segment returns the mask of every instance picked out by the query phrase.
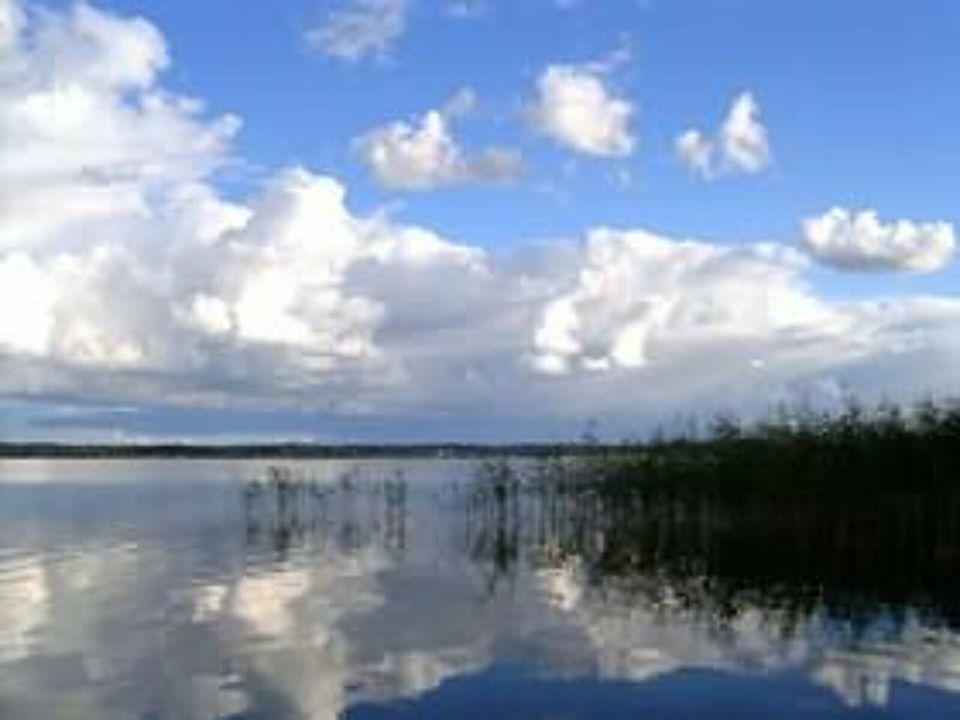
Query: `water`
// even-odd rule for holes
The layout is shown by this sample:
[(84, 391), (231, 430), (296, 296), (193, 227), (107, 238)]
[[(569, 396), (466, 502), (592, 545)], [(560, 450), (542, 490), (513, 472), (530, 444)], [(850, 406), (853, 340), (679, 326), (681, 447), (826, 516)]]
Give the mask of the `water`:
[(603, 497), (561, 486), (481, 481), (466, 462), (322, 462), (287, 465), (292, 491), (245, 484), (268, 473), (266, 462), (27, 462), (0, 463), (0, 717), (21, 720), (243, 718), (513, 720), (655, 718), (659, 719), (796, 720), (803, 718), (960, 718), (960, 602), (956, 601), (960, 515), (951, 503), (886, 502), (870, 508), (683, 508)]

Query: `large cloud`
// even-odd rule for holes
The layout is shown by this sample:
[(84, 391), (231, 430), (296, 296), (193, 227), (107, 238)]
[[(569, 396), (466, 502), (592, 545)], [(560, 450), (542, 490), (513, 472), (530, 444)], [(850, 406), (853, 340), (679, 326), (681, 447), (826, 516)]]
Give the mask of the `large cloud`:
[[(24, 25), (17, 4), (5, 7), (7, 42), (0, 69), (0, 305), (0, 395), (24, 399), (196, 407), (303, 408), (343, 418), (407, 418), (458, 418), (442, 424), (452, 436), (543, 435), (599, 415), (640, 426), (679, 412), (728, 405), (754, 406), (813, 391), (907, 394), (958, 389), (952, 363), (960, 351), (960, 302), (940, 297), (838, 305), (819, 297), (807, 283), (804, 256), (783, 246), (728, 245), (672, 238), (634, 229), (594, 229), (577, 238), (495, 254), (378, 213), (366, 217), (351, 210), (343, 183), (301, 168), (282, 170), (255, 196), (242, 202), (226, 201), (215, 187), (216, 171), (229, 160), (237, 119), (208, 115), (200, 102), (164, 90), (161, 74), (171, 61), (161, 34), (147, 21), (117, 17), (82, 4), (65, 14), (37, 13)], [(590, 146), (619, 153), (627, 148), (616, 122), (615, 131)]]
[[(145, 21), (121, 19), (79, 3), (67, 16), (44, 14), (13, 38), (12, 51), (0, 57), (0, 218), (0, 247), (12, 248), (47, 243), (63, 247), (118, 240), (131, 244), (141, 239), (127, 236), (127, 222), (148, 220), (152, 211), (150, 197), (160, 193), (173, 205), (192, 185), (224, 161), (229, 140), (239, 125), (234, 116), (201, 120), (202, 102), (170, 94), (157, 84), (157, 76), (170, 62), (161, 33)], [(7, 15), (18, 17), (17, 5)]]
[(12, 47), (18, 35), (20, 27), (22, 23), (22, 14), (16, 0), (0, 0), (0, 52), (8, 52)]
[(642, 368), (656, 362), (657, 355), (704, 340), (711, 343), (755, 339), (765, 342), (785, 340), (797, 333), (818, 335), (842, 324), (836, 313), (808, 294), (796, 281), (797, 258), (779, 248), (759, 246), (725, 249), (703, 243), (674, 241), (644, 232), (620, 232), (602, 229), (591, 232), (576, 260), (576, 278), (567, 290), (557, 293), (545, 307), (535, 338), (538, 365), (549, 372), (565, 372), (576, 366), (586, 370)]
[(941, 269), (951, 260), (955, 249), (956, 238), (953, 226), (943, 221), (925, 223), (908, 220), (883, 223), (875, 211), (869, 210), (856, 212), (836, 206), (819, 217), (809, 219), (804, 223), (803, 246), (814, 257), (825, 264), (844, 270), (857, 271), (894, 271), (924, 273)]

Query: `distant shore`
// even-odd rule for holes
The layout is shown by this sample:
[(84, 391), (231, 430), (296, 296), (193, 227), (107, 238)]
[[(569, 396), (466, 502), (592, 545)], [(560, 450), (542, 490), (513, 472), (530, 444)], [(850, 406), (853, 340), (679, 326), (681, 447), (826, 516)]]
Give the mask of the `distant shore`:
[(545, 457), (560, 455), (592, 455), (624, 448), (622, 444), (606, 445), (578, 443), (471, 444), (465, 443), (391, 444), (323, 444), (301, 443), (227, 444), (192, 444), (188, 443), (128, 444), (7, 443), (0, 443), (0, 459), (258, 459), (281, 459), (298, 460), (321, 459), (438, 458)]
[(560, 443), (346, 443), (342, 444), (301, 442), (241, 444), (144, 443), (138, 444), (0, 443), (0, 458), (75, 459), (259, 459), (275, 461), (342, 459), (481, 459), (497, 484), (517, 475), (509, 460), (527, 458), (538, 461), (523, 471), (554, 482), (570, 481), (591, 485), (605, 493), (652, 493), (699, 498), (706, 497), (755, 498), (763, 496), (898, 494), (960, 494), (960, 403), (927, 401), (908, 408), (886, 403), (870, 409), (853, 401), (839, 414), (784, 408), (767, 418), (746, 425), (729, 416), (718, 416), (700, 431), (694, 426), (685, 434), (611, 443), (591, 437)]

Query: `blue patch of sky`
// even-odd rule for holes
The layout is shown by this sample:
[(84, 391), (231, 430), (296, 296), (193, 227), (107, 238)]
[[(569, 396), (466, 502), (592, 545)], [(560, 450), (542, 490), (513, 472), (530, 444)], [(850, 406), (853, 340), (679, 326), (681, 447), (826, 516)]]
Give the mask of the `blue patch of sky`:
[[(429, 226), (447, 237), (500, 249), (531, 240), (578, 236), (590, 225), (644, 227), (675, 236), (730, 242), (795, 239), (801, 218), (819, 214), (833, 204), (879, 210), (883, 217), (960, 222), (956, 191), (960, 154), (955, 152), (960, 96), (960, 4), (943, 0), (869, 0), (782, 2), (763, 0), (703, 0), (606, 3), (584, 2), (560, 11), (551, 0), (491, 1), (485, 14), (468, 20), (450, 17), (439, 0), (412, 0), (407, 30), (383, 62), (343, 63), (309, 52), (302, 35), (343, 2), (308, 0), (268, 3), (257, 0), (206, 0), (200, 3), (104, 0), (97, 5), (150, 18), (167, 36), (175, 63), (166, 81), (169, 86), (204, 99), (213, 113), (233, 111), (245, 120), (236, 151), (246, 164), (225, 172), (220, 181), (228, 194), (246, 196), (276, 168), (297, 163), (339, 177), (349, 188), (351, 206), (362, 212), (394, 202), (397, 217)], [(454, 131), (468, 149), (493, 143), (519, 147), (526, 158), (528, 172), (513, 187), (462, 186), (425, 193), (398, 193), (378, 187), (351, 148), (351, 139), (377, 126), (439, 107), (464, 85), (476, 89), (481, 103), (473, 113), (456, 121)], [(547, 63), (595, 61), (622, 46), (631, 49), (632, 61), (611, 74), (610, 85), (636, 102), (637, 151), (625, 160), (599, 160), (576, 155), (528, 132), (521, 116), (538, 74)], [(770, 132), (774, 163), (766, 174), (705, 183), (693, 180), (672, 153), (673, 138), (687, 127), (715, 130), (736, 93), (753, 91)], [(930, 277), (883, 280), (817, 273), (816, 280), (830, 296), (853, 296), (884, 283), (941, 292), (956, 288), (956, 271)], [(625, 186), (619, 179), (626, 172), (633, 180)]]

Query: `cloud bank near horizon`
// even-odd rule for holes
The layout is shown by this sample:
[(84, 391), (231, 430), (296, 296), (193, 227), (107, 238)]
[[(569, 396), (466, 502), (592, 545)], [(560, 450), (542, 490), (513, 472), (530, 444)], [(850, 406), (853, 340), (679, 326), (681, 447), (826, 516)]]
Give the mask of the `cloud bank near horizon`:
[[(906, 398), (960, 390), (960, 300), (950, 297), (915, 297), (839, 302), (821, 295), (811, 284), (811, 258), (838, 267), (917, 271), (943, 267), (953, 250), (953, 229), (944, 223), (903, 222), (887, 228), (870, 215), (840, 208), (807, 225), (802, 243), (719, 243), (669, 237), (638, 228), (593, 227), (577, 237), (494, 252), (379, 213), (364, 215), (352, 211), (343, 181), (302, 167), (278, 169), (257, 195), (242, 201), (228, 200), (217, 188), (217, 171), (231, 163), (239, 118), (212, 114), (201, 100), (173, 93), (162, 82), (172, 60), (162, 33), (145, 19), (121, 17), (81, 3), (65, 13), (29, 13), (15, 0), (0, 0), (0, 380), (0, 396), (21, 401), (230, 408), (264, 412), (303, 408), (342, 418), (449, 418), (449, 435), (495, 437), (502, 426), (538, 438), (544, 418), (580, 423), (591, 417), (611, 418), (636, 430), (681, 413), (729, 407), (747, 412), (802, 398), (831, 403), (849, 393)], [(627, 102), (609, 95), (589, 70), (557, 66), (541, 77), (537, 128), (580, 152), (615, 156), (633, 151)], [(421, 159), (420, 144), (436, 151), (429, 113), (421, 127), (388, 128), (366, 139), (374, 169), (388, 179), (434, 185), (484, 174), (475, 157), (431, 165), (422, 177), (397, 166)], [(574, 95), (593, 99), (584, 108), (608, 119), (597, 127), (564, 107)], [(734, 144), (759, 162), (757, 142)]]

